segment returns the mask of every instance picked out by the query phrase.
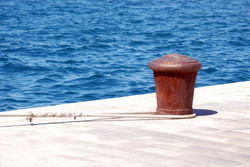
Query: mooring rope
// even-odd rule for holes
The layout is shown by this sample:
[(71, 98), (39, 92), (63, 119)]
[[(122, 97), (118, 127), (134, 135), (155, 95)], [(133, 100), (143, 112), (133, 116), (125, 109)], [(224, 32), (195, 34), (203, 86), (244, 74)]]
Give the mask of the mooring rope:
[(123, 118), (129, 118), (148, 119), (185, 119), (197, 117), (195, 113), (187, 115), (155, 115), (155, 112), (139, 112), (129, 113), (131, 112), (123, 113), (94, 113), (74, 112), (66, 113), (60, 112), (56, 112), (58, 113), (52, 112), (37, 112), (35, 113), (31, 111), (27, 113), (29, 114), (20, 114), (2, 113), (1, 112), (0, 117), (24, 117), (31, 122), (33, 118), (37, 118), (54, 117), (58, 117), (56, 118), (63, 117), (74, 117), (75, 120), (78, 117), (99, 117), (114, 118), (118, 119), (118, 118), (122, 119)]

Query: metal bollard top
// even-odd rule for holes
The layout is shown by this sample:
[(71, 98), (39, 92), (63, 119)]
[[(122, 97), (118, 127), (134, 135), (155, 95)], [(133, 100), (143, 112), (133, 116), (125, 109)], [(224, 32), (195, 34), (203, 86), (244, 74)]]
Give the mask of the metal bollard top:
[(162, 57), (154, 60), (149, 63), (149, 68), (153, 70), (153, 71), (166, 72), (194, 72), (200, 70), (202, 66), (202, 64), (198, 61), (187, 56), (175, 53), (171, 54), (169, 54)]

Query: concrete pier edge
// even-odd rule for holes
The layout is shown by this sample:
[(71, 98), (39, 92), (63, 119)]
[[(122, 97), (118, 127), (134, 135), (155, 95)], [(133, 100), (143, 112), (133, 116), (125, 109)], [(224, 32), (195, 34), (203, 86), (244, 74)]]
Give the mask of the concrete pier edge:
[[(242, 82), (211, 86), (195, 88), (193, 106), (195, 112), (197, 117), (192, 119), (170, 120), (124, 119), (125, 120), (102, 118), (78, 118), (75, 120), (71, 118), (35, 118), (31, 124), (23, 118), (0, 118), (0, 166), (5, 167), (9, 166), (14, 167), (24, 166), (28, 167), (57, 166), (63, 167), (74, 166), (237, 166), (241, 167), (250, 165), (250, 81)], [(156, 100), (155, 93), (147, 94), (108, 99), (44, 107), (4, 112), (12, 114), (31, 112), (72, 112), (77, 111), (98, 113), (115, 112), (154, 112), (156, 108)]]

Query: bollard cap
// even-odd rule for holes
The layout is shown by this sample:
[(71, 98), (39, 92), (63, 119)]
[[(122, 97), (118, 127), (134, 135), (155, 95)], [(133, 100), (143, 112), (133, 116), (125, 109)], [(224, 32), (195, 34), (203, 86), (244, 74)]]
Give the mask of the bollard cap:
[(166, 72), (194, 72), (200, 70), (202, 66), (202, 64), (198, 61), (187, 56), (175, 53), (171, 54), (169, 54), (162, 57), (154, 60), (149, 63), (149, 68), (153, 70), (153, 71)]

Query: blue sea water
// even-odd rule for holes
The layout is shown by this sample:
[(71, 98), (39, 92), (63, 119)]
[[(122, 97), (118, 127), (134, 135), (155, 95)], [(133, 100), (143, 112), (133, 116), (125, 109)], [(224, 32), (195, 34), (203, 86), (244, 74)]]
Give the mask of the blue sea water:
[(198, 60), (203, 64), (203, 68), (199, 72), (196, 83), (197, 87), (250, 80), (250, 0), (244, 0), (133, 0), (21, 0), (0, 0), (0, 111), (11, 110), (84, 101), (117, 97), (122, 96), (150, 93), (155, 91), (152, 71), (148, 67), (149, 62), (166, 54), (173, 53), (184, 54)]

